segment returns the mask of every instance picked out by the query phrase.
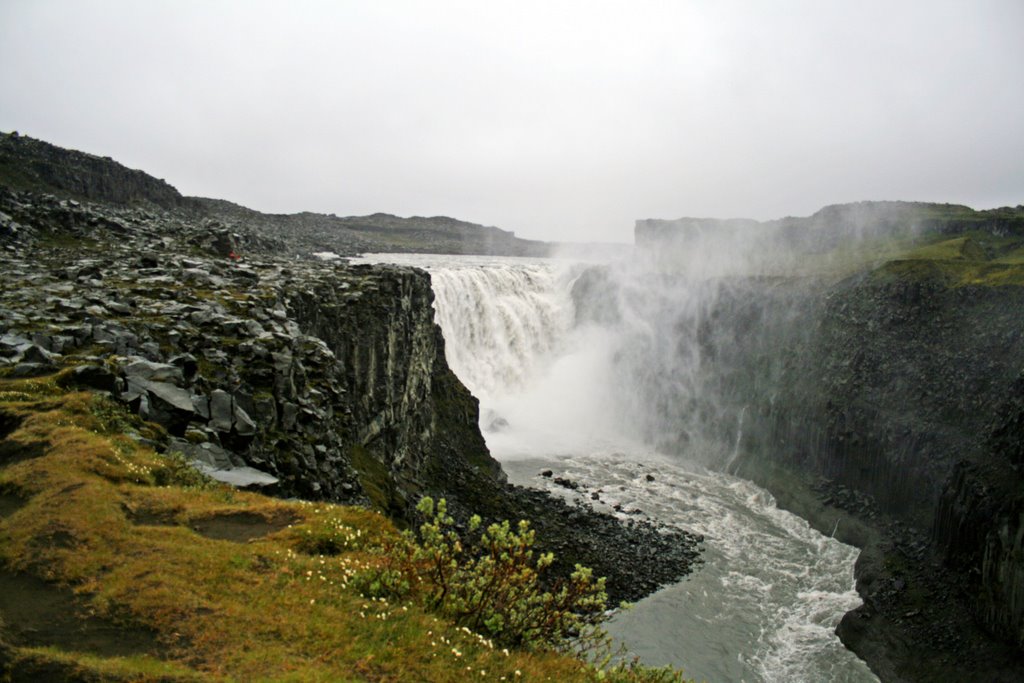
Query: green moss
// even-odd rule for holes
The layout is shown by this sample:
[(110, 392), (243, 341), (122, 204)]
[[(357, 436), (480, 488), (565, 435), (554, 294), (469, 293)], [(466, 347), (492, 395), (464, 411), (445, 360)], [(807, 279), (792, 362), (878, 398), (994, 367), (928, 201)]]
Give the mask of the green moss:
[(356, 471), (363, 490), (375, 508), (382, 511), (401, 515), (405, 510), (406, 502), (397, 489), (388, 467), (378, 460), (365, 447), (355, 444), (350, 451), (352, 465)]
[(921, 281), (931, 280), (951, 288), (970, 286), (999, 287), (1006, 286), (1024, 286), (1024, 263), (1018, 264), (978, 261), (943, 260), (937, 259), (903, 259), (886, 263), (871, 274), (875, 280), (898, 279)]
[(1009, 249), (1005, 252), (996, 258), (994, 262), (1002, 264), (1015, 265), (1024, 265), (1024, 246)]
[[(923, 246), (913, 250), (904, 257), (913, 260), (962, 260), (971, 256), (973, 260), (984, 259), (984, 254), (977, 245), (970, 237), (964, 236)], [(973, 245), (972, 249), (966, 249), (968, 244)]]
[(194, 468), (191, 463), (183, 454), (176, 452), (169, 452), (163, 456), (163, 462), (158, 466), (153, 468), (152, 472), (155, 484), (161, 486), (175, 486), (187, 489), (214, 489), (222, 486), (203, 473)]
[(197, 371), (200, 377), (212, 378), (223, 372), (223, 369), (218, 365), (212, 362), (202, 355), (198, 355), (196, 358), (197, 364)]

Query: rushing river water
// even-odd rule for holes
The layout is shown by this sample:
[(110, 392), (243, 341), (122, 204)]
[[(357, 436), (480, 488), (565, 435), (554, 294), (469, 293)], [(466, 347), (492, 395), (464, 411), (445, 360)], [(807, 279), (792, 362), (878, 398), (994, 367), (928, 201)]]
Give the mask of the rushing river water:
[[(862, 661), (844, 648), (833, 632), (843, 614), (861, 603), (854, 589), (853, 567), (858, 551), (812, 530), (805, 521), (776, 507), (770, 494), (749, 482), (724, 473), (732, 444), (693, 440), (693, 449), (719, 451), (714, 459), (686, 453), (666, 455), (649, 447), (650, 428), (636, 429), (644, 403), (621, 374), (630, 338), (623, 336), (623, 326), (653, 327), (642, 319), (618, 321), (615, 327), (577, 323), (570, 287), (585, 265), (553, 260), (423, 255), (376, 255), (366, 260), (420, 266), (432, 274), (437, 319), (444, 333), (448, 363), (481, 403), (481, 425), (489, 447), (515, 483), (546, 488), (624, 518), (640, 515), (705, 535), (703, 561), (683, 582), (665, 588), (612, 618), (608, 631), (646, 663), (680, 665), (690, 677), (710, 681), (853, 682), (877, 680)], [(578, 493), (558, 486), (538, 473), (547, 468), (580, 484)], [(736, 438), (741, 439), (742, 415), (736, 415)]]

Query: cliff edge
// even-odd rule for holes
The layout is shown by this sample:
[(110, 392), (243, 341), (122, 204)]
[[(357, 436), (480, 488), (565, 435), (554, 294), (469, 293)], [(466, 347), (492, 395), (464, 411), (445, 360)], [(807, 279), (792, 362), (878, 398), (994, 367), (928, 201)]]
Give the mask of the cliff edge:
[[(499, 465), (490, 455), (478, 427), (478, 403), (447, 366), (441, 329), (434, 322), (430, 276), (422, 270), (389, 266), (362, 266), (302, 257), (302, 239), (286, 231), (266, 235), (263, 223), (230, 223), (197, 210), (188, 199), (161, 204), (163, 181), (142, 180), (110, 161), (17, 138), (16, 147), (41, 148), (43, 160), (73, 169), (52, 176), (80, 177), (98, 163), (102, 177), (126, 178), (144, 190), (85, 183), (102, 189), (103, 202), (63, 188), (60, 195), (0, 186), (0, 375), (13, 379), (48, 376), (73, 367), (69, 383), (113, 396), (133, 414), (162, 428), (146, 445), (192, 462), (215, 479), (279, 496), (371, 506), (406, 525), (420, 496), (444, 497), (463, 519), (476, 512), (486, 520), (532, 519), (542, 549), (557, 550), (563, 574), (579, 562), (606, 576), (613, 599), (635, 599), (685, 574), (696, 555), (696, 540), (682, 531), (619, 523), (614, 518), (573, 508), (555, 498), (507, 484)], [(640, 555), (646, 558), (641, 575), (630, 570)]]
[[(1024, 676), (1024, 558), (1020, 458), (1024, 353), (1024, 207), (977, 211), (954, 205), (901, 202), (868, 202), (824, 208), (810, 217), (765, 222), (701, 220), (637, 221), (637, 242), (662, 279), (703, 302), (685, 310), (668, 297), (656, 307), (660, 327), (700, 349), (698, 402), (707, 401), (716, 420), (700, 426), (681, 413), (671, 420), (737, 446), (730, 461), (712, 463), (767, 486), (783, 505), (811, 521), (818, 529), (864, 549), (857, 566), (858, 589), (866, 604), (844, 618), (838, 634), (886, 681), (929, 681), (951, 676), (998, 681)], [(660, 445), (669, 450), (685, 449), (685, 441), (668, 429)], [(655, 392), (653, 398), (668, 406), (684, 403), (681, 397)], [(591, 286), (613, 287), (613, 276), (591, 275)]]

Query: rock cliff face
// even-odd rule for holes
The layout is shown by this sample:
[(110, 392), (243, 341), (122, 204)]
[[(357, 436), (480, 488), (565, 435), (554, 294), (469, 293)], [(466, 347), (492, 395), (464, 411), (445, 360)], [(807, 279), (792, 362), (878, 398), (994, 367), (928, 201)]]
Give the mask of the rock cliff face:
[[(500, 468), (487, 454), (487, 449), (477, 426), (478, 404), (444, 362), (444, 342), (439, 329), (434, 323), (430, 282), (423, 272), (410, 269), (357, 266), (349, 270), (367, 276), (376, 274), (374, 280), (356, 288), (348, 281), (335, 279), (289, 293), (287, 307), (303, 331), (324, 341), (339, 365), (339, 381), (345, 395), (355, 397), (343, 409), (346, 425), (340, 442), (350, 448), (355, 462), (369, 454), (397, 478), (394, 486), (366, 479), (364, 484), (377, 495), (386, 494), (388, 498), (376, 501), (385, 505), (405, 504), (410, 493), (444, 489), (438, 473), (448, 468), (458, 468), (471, 462), (496, 482), (503, 478)], [(396, 495), (403, 500), (389, 500)]]
[[(1024, 582), (1024, 497), (1020, 472), (1024, 418), (1024, 343), (1024, 288), (1013, 252), (1020, 247), (1019, 208), (989, 212), (990, 220), (956, 210), (953, 218), (929, 213), (927, 226), (897, 230), (935, 246), (903, 258), (854, 268), (821, 258), (822, 237), (763, 238), (764, 224), (730, 221), (638, 222), (638, 242), (657, 249), (657, 270), (631, 286), (644, 293), (646, 321), (661, 335), (676, 338), (675, 353), (659, 355), (634, 348), (623, 354), (653, 417), (648, 432), (664, 450), (710, 454), (711, 463), (760, 482), (822, 530), (865, 548), (856, 573), (865, 605), (845, 619), (839, 633), (886, 680), (929, 680), (956, 672), (1010, 681), (1021, 674)], [(801, 247), (796, 258), (771, 263), (783, 272), (755, 277), (732, 274), (702, 277), (670, 270), (700, 240), (723, 240), (745, 268), (742, 239), (769, 246)], [(589, 320), (610, 325), (622, 316), (614, 308), (594, 301), (622, 302), (613, 273), (594, 269), (577, 281), (577, 312)], [(868, 235), (879, 236), (892, 226), (858, 224)], [(955, 230), (966, 223), (974, 229), (966, 237)], [(829, 230), (849, 235), (849, 226)]]
[[(138, 411), (162, 424), (170, 434), (169, 447), (206, 460), (212, 468), (230, 473), (241, 467), (256, 468), (276, 479), (275, 489), (282, 494), (342, 501), (371, 499), (385, 508), (402, 509), (417, 490), (437, 492), (427, 463), (444, 463), (449, 467), (479, 468), (481, 475), (500, 479), (500, 468), (488, 455), (476, 424), (476, 403), (444, 364), (443, 341), (433, 319), (429, 276), (411, 269), (280, 261), (250, 257), (243, 263), (195, 252), (184, 256), (196, 237), (202, 244), (204, 228), (174, 221), (171, 216), (135, 212), (132, 224), (121, 213), (7, 192), (0, 208), (37, 236), (35, 247), (12, 246), (4, 252), (6, 277), (23, 284), (4, 289), (4, 353), (22, 374), (53, 369), (64, 356), (86, 354), (105, 383), (116, 382), (122, 396)], [(74, 249), (47, 246), (68, 215), (89, 231)], [(112, 232), (107, 225), (131, 226)]]
[[(966, 673), (1018, 657), (985, 642), (975, 623), (998, 640), (1021, 647), (1022, 639), (1020, 524), (1020, 473), (993, 438), (1019, 417), (1006, 407), (1024, 362), (1020, 336), (1024, 327), (1024, 288), (1017, 286), (952, 286), (923, 264), (893, 264), (833, 286), (815, 315), (804, 322), (816, 329), (799, 347), (806, 371), (792, 374), (759, 425), (764, 441), (747, 452), (748, 471), (756, 478), (759, 458), (824, 477), (818, 488), (825, 501), (854, 514), (881, 531), (880, 553), (867, 552), (858, 568), (859, 586), (866, 603), (853, 619), (889, 622), (866, 635), (846, 620), (839, 633), (870, 661), (890, 660), (878, 667), (897, 678), (926, 679), (942, 671), (942, 665), (926, 668), (914, 646), (894, 657), (869, 642), (872, 636), (895, 631), (926, 652), (965, 652), (957, 665)], [(917, 661), (917, 675), (911, 665), (900, 657)]]
[[(358, 265), (300, 257), (316, 235), (280, 231), (267, 236), (265, 222), (219, 218), (197, 210), (195, 204), (161, 206), (158, 180), (145, 180), (142, 195), (134, 194), (135, 176), (113, 162), (76, 153), (4, 135), (17, 151), (0, 174), (0, 377), (49, 375), (64, 369), (66, 383), (113, 394), (131, 410), (167, 432), (149, 444), (162, 453), (179, 455), (221, 481), (289, 497), (373, 505), (405, 524), (421, 494), (446, 497), (457, 516), (479, 513), (485, 520), (532, 519), (542, 549), (557, 551), (563, 573), (579, 561), (607, 578), (612, 599), (636, 599), (685, 574), (697, 554), (697, 539), (685, 533), (640, 523), (626, 526), (609, 516), (575, 508), (545, 494), (507, 485), (499, 464), (491, 458), (478, 428), (478, 404), (447, 366), (441, 329), (435, 324), (429, 275), (420, 269)], [(84, 186), (103, 187), (103, 201), (87, 201), (60, 178), (64, 166), (114, 181), (109, 189), (93, 177)], [(11, 176), (41, 178), (57, 196), (4, 185)]]
[[(783, 369), (773, 402), (758, 412), (759, 451), (810, 468), (847, 486), (869, 493), (881, 510), (924, 529), (933, 526), (942, 493), (958, 461), (987, 456), (986, 437), (1024, 362), (1024, 350), (1020, 343), (1024, 290), (1020, 287), (952, 286), (929, 274), (926, 266), (911, 274), (899, 263), (834, 284), (825, 294), (806, 299), (796, 331), (776, 330), (789, 350), (802, 360)], [(778, 303), (762, 315), (770, 319), (779, 314)]]

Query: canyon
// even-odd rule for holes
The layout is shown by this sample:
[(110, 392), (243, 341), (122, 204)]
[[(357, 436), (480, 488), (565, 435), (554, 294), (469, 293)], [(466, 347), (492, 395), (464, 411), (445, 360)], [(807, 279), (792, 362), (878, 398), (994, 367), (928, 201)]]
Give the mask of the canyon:
[[(695, 219), (637, 221), (635, 253), (621, 262), (582, 267), (571, 284), (576, 325), (626, 329), (630, 334), (616, 361), (616, 390), (632, 399), (623, 414), (637, 434), (662, 453), (689, 455), (706, 466), (752, 480), (823, 533), (862, 549), (855, 576), (865, 605), (845, 615), (838, 635), (885, 681), (925, 681), (954, 675), (970, 679), (1018, 681), (1024, 669), (1024, 500), (1020, 469), (1024, 456), (1024, 207), (979, 212), (955, 205), (867, 202), (828, 207), (809, 217), (766, 222)], [(0, 299), (0, 358), (6, 378), (46, 376), (72, 367), (69, 383), (115, 396), (132, 412), (164, 429), (138, 438), (163, 453), (178, 453), (217, 479), (277, 496), (368, 505), (405, 524), (420, 495), (445, 496), (462, 519), (475, 512), (491, 520), (530, 517), (546, 549), (557, 552), (563, 573), (579, 562), (608, 577), (614, 598), (634, 600), (684, 576), (699, 562), (700, 536), (643, 519), (629, 522), (508, 482), (481, 434), (479, 404), (447, 363), (429, 274), (414, 267), (349, 264), (344, 257), (374, 251), (534, 256), (552, 253), (553, 246), (448, 218), (271, 216), (218, 200), (183, 197), (169, 184), (105, 159), (9, 133), (0, 137), (0, 239), (4, 286)]]

